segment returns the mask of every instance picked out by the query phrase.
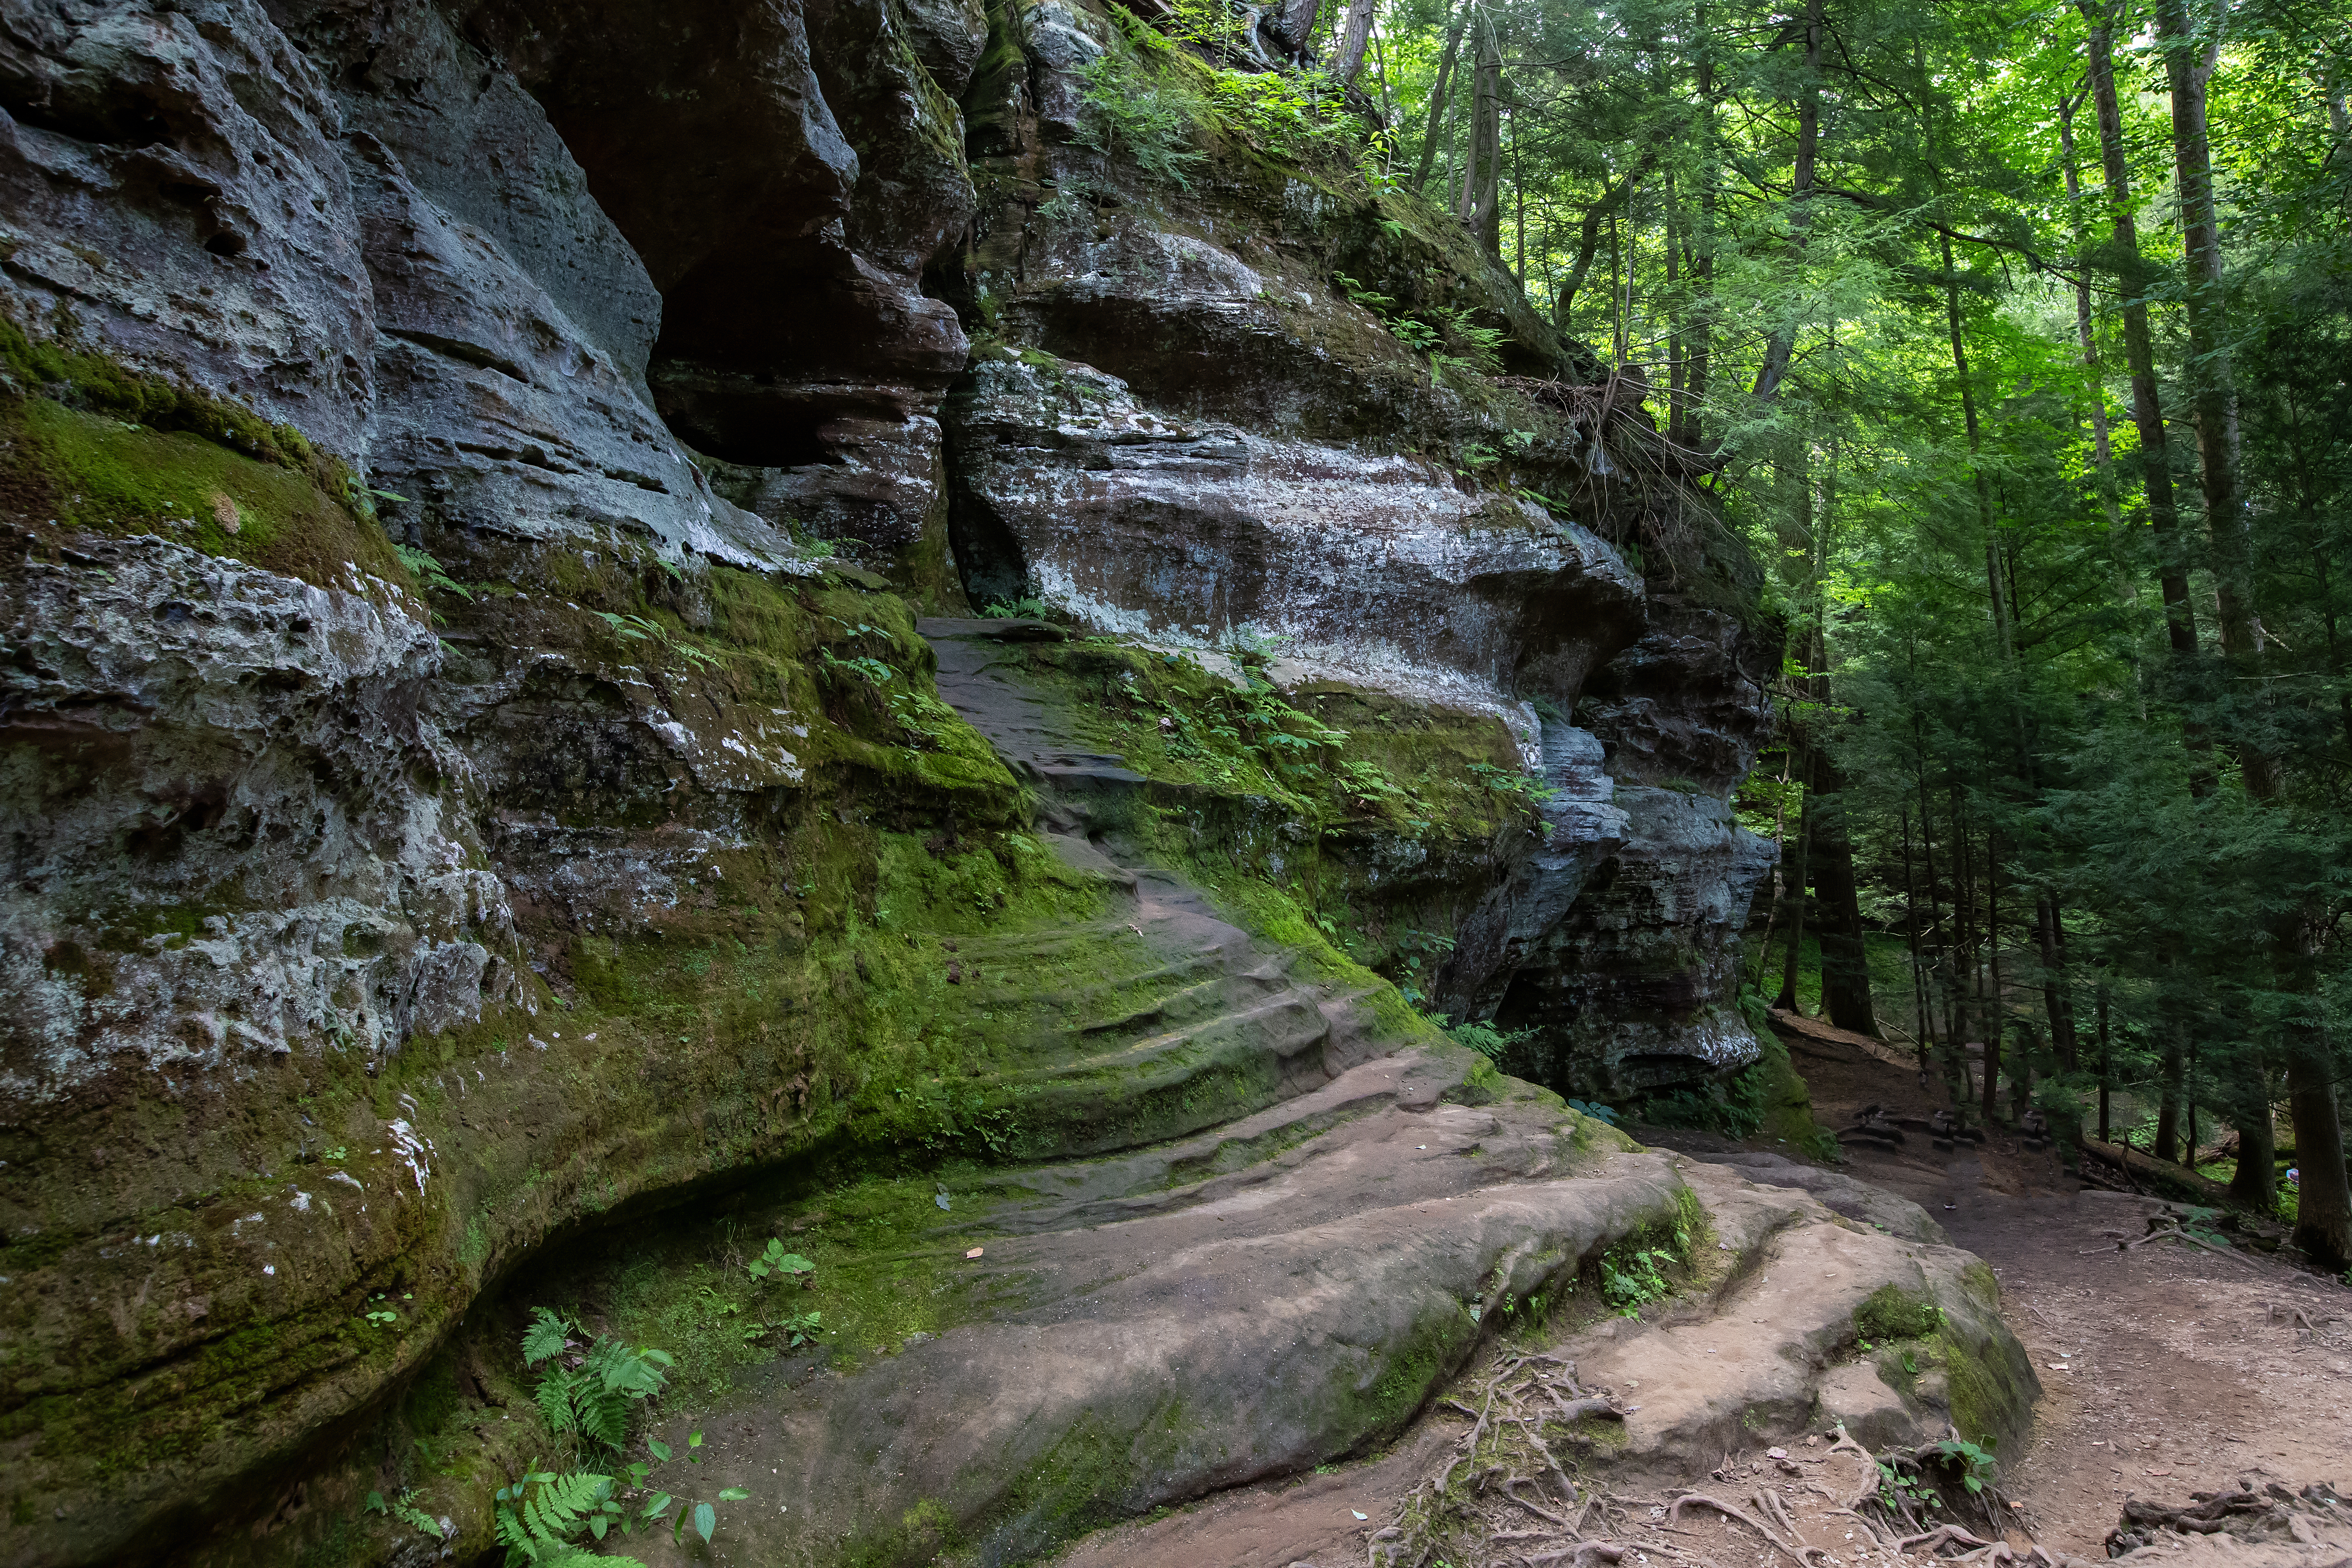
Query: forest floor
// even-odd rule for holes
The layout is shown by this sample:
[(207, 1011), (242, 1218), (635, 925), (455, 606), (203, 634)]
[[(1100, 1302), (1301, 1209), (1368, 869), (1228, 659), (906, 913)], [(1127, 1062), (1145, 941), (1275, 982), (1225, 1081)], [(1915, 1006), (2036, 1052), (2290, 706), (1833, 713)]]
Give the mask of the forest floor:
[[(2001, 1284), (2003, 1314), (2032, 1358), (2044, 1390), (2023, 1454), (2000, 1454), (2000, 1489), (2014, 1504), (2007, 1544), (2021, 1552), (2038, 1543), (2056, 1559), (2105, 1559), (2104, 1542), (2130, 1497), (2185, 1506), (2192, 1494), (2274, 1483), (2352, 1489), (2352, 1289), (2263, 1256), (2214, 1254), (2169, 1241), (2118, 1249), (2165, 1206), (2155, 1197), (2091, 1189), (2063, 1170), (2055, 1150), (2032, 1151), (1997, 1132), (1984, 1146), (1940, 1153), (1916, 1132), (1899, 1149), (1852, 1148), (1841, 1172), (1917, 1203), (1959, 1246), (1984, 1258)], [(1385, 1453), (1303, 1477), (1235, 1490), (1081, 1540), (1056, 1560), (1057, 1568), (1329, 1568), (1379, 1560), (1375, 1538), (1422, 1481), (1444, 1464), (1468, 1421), (1437, 1408)], [(1849, 1496), (1869, 1473), (1811, 1436), (1800, 1447), (1726, 1458), (1722, 1468), (1682, 1480), (1740, 1506), (1791, 1516), (1790, 1536), (1840, 1568), (1921, 1568), (1932, 1559), (1872, 1542), (1851, 1515), (1838, 1516), (1818, 1481)], [(1846, 1127), (1869, 1104), (1894, 1117), (1925, 1117), (1947, 1101), (1893, 1048), (1799, 1018), (1782, 1026), (1823, 1127)], [(1626, 1544), (1625, 1568), (1760, 1568), (1767, 1557), (1746, 1530), (1705, 1511), (1673, 1517), (1671, 1488), (1613, 1497), (1598, 1531)], [(2168, 1536), (2153, 1554), (2186, 1563), (2342, 1567), (2352, 1520), (2325, 1510), (2261, 1545), (2221, 1536)], [(1795, 1151), (1643, 1126), (1634, 1136), (1697, 1157)], [(1462, 1553), (1455, 1563), (1528, 1561), (1508, 1549)]]
[[(2127, 1495), (2179, 1499), (2247, 1479), (2352, 1486), (2352, 1289), (2242, 1249), (2225, 1257), (2170, 1242), (2116, 1251), (2117, 1235), (2142, 1236), (2160, 1200), (2086, 1187), (2063, 1169), (2055, 1148), (2035, 1152), (1996, 1132), (1981, 1150), (1939, 1153), (1916, 1133), (1899, 1151), (1851, 1147), (1843, 1171), (1918, 1203), (1962, 1247), (1986, 1259), (2002, 1286), (2004, 1316), (2032, 1355), (2045, 1391), (2024, 1456), (2002, 1456), (2003, 1484), (2033, 1537), (2054, 1549), (2096, 1556)], [(1916, 1068), (1893, 1048), (1802, 1019), (1782, 1029), (1823, 1127), (1846, 1127), (1871, 1103), (1891, 1116), (1923, 1116), (1949, 1102), (1940, 1082), (1922, 1090)], [(1636, 1136), (1700, 1152), (1689, 1136), (1643, 1130)]]

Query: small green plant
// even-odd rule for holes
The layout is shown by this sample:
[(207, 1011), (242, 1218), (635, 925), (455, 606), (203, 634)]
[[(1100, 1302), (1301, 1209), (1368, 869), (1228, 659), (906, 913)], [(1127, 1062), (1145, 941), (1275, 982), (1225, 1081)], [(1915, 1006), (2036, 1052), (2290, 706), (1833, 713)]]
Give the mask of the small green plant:
[(625, 1442), (629, 1415), (635, 1405), (660, 1392), (674, 1363), (672, 1356), (658, 1349), (636, 1349), (604, 1335), (583, 1349), (573, 1337), (578, 1326), (545, 1308), (539, 1308), (521, 1342), (526, 1365), (546, 1367), (535, 1390), (535, 1400), (551, 1433), (559, 1437), (576, 1435), (615, 1451)]
[(804, 1285), (813, 1284), (814, 1266), (813, 1261), (798, 1254), (786, 1250), (780, 1239), (772, 1237), (765, 1250), (747, 1265), (747, 1270), (754, 1280), (763, 1280), (774, 1275), (794, 1279)]
[(1049, 613), (1050, 607), (1041, 598), (1030, 595), (1009, 601), (995, 601), (984, 606), (982, 613), (987, 618), (1011, 619), (1015, 618), (1045, 618)]
[[(531, 1470), (520, 1480), (499, 1489), (494, 1498), (494, 1528), (498, 1540), (505, 1547), (508, 1568), (576, 1568), (586, 1563), (635, 1563), (634, 1559), (608, 1559), (579, 1544), (583, 1533), (601, 1542), (616, 1524), (633, 1524), (618, 1498), (614, 1477), (588, 1472), (554, 1473)], [(654, 1515), (648, 1504), (646, 1521)]]
[(1082, 114), (1078, 142), (1106, 155), (1123, 154), (1147, 174), (1182, 189), (1189, 188), (1189, 174), (1206, 156), (1193, 146), (1192, 128), (1198, 107), (1182, 89), (1115, 48), (1078, 67)]
[(393, 548), (400, 560), (427, 590), (451, 593), (469, 601), (475, 596), (469, 589), (450, 577), (437, 559), (423, 550), (395, 543)]
[(364, 1506), (365, 1511), (397, 1519), (437, 1542), (445, 1538), (437, 1521), (413, 1503), (415, 1489), (404, 1489), (395, 1500), (388, 1503), (380, 1491), (369, 1491)]
[(856, 656), (845, 659), (837, 658), (828, 649), (820, 648), (819, 653), (821, 663), (829, 671), (844, 671), (853, 674), (876, 686), (886, 685), (898, 674), (892, 667), (877, 658), (867, 656)]
[(1664, 1298), (1671, 1289), (1660, 1271), (1660, 1266), (1674, 1262), (1674, 1254), (1664, 1248), (1622, 1246), (1604, 1254), (1601, 1263), (1603, 1297), (1622, 1317), (1638, 1317), (1641, 1307)]
[(1906, 1502), (1923, 1515), (1932, 1512), (1940, 1505), (1941, 1500), (1932, 1483), (1922, 1474), (1916, 1472), (1906, 1474), (1889, 1462), (1881, 1459), (1877, 1466), (1879, 1476), (1878, 1500), (1890, 1514), (1903, 1514)]
[(699, 668), (717, 668), (719, 661), (706, 650), (688, 641), (676, 637), (659, 624), (641, 616), (604, 612), (595, 613), (623, 640), (654, 642), (664, 646)]
[(1957, 1437), (1949, 1437), (1934, 1446), (1934, 1452), (1960, 1470), (1960, 1478), (1966, 1489), (1972, 1496), (1980, 1494), (1997, 1479), (1998, 1466), (1991, 1450), (1996, 1440), (1988, 1434), (1980, 1445)]
[(1592, 1102), (1576, 1099), (1570, 1099), (1566, 1100), (1568, 1108), (1580, 1114), (1601, 1121), (1612, 1127), (1618, 1124), (1621, 1113), (1614, 1108), (1599, 1102)]
[(1486, 763), (1473, 763), (1468, 765), (1471, 773), (1490, 789), (1539, 805), (1549, 801), (1556, 792), (1533, 776), (1523, 773), (1504, 769)]
[(771, 1327), (786, 1336), (788, 1348), (797, 1349), (814, 1341), (823, 1331), (820, 1311), (811, 1310), (789, 1316)]
[(1478, 1052), (1491, 1061), (1500, 1062), (1507, 1052), (1533, 1039), (1537, 1031), (1531, 1029), (1501, 1031), (1490, 1024), (1475, 1021), (1465, 1021), (1447, 1027), (1445, 1031), (1455, 1042)]

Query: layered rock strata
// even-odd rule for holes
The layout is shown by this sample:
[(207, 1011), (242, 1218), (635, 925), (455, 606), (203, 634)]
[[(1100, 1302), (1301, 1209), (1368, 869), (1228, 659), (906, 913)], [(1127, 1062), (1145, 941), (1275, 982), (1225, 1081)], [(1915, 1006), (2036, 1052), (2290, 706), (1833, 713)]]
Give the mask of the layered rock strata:
[[(351, 1523), (367, 1494), (417, 1487), (470, 1552), (489, 1546), (485, 1479), (532, 1457), (513, 1321), (577, 1254), (651, 1256), (662, 1207), (962, 1163), (1028, 1172), (1086, 1156), (1210, 1164), (1293, 1138), (1369, 1159), (1318, 1100), (1411, 1048), (1452, 1100), (1376, 1102), (1386, 1131), (1503, 1093), (1529, 1193), (1475, 1198), (1477, 1226), (1421, 1229), (1394, 1272), (1360, 1277), (1413, 1304), (1339, 1360), (1297, 1363), (1356, 1393), (1119, 1483), (1136, 1507), (1389, 1431), (1465, 1354), (1464, 1281), (1576, 1267), (1646, 1219), (1534, 1165), (1575, 1126), (1434, 1036), (1381, 974), (1457, 1011), (1546, 1031), (1564, 1085), (1663, 1083), (1742, 1059), (1724, 955), (1754, 857), (1720, 805), (1761, 725), (1743, 565), (1718, 539), (1675, 593), (1628, 565), (1596, 422), (1407, 345), (1395, 309), (1443, 310), (1494, 369), (1574, 382), (1597, 369), (1428, 212), (1206, 123), (1189, 189), (1087, 146), (1086, 61), (1138, 47), (1098, 5), (848, 0), (823, 7), (293, 0), (25, 0), (0, 20), (0, 510), (7, 520), (0, 708), (12, 875), (1, 903), (0, 1435), (17, 1461), (0, 1549), (14, 1563), (381, 1560), (427, 1550)], [(915, 616), (1035, 597), (1079, 626), (1066, 664), (1040, 658), (1034, 747), (979, 702), (972, 640)], [(962, 1529), (1032, 1543), (1083, 1523), (960, 1492)], [(1328, 1226), (1295, 1256), (1339, 1272), (1371, 1265)], [(621, 1321), (627, 1293), (583, 1276), (581, 1310)], [(1013, 1345), (1034, 1327), (1001, 1301), (972, 1308)], [(1316, 1333), (1364, 1328), (1328, 1302)]]

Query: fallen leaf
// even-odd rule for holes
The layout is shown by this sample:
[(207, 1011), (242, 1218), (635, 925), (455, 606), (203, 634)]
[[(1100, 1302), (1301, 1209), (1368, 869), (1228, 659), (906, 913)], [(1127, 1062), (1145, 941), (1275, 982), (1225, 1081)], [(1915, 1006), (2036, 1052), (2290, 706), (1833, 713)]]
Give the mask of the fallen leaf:
[(1360, 1521), (1367, 1521), (1369, 1516), (1360, 1510), (1350, 1510), (1351, 1513), (1356, 1520)]
[(982, 1247), (976, 1247), (968, 1250), (964, 1255), (967, 1259), (975, 1259), (982, 1258), (984, 1249)]
[(2147, 1469), (2145, 1473), (2151, 1477), (2168, 1477), (2174, 1473), (2168, 1469)]

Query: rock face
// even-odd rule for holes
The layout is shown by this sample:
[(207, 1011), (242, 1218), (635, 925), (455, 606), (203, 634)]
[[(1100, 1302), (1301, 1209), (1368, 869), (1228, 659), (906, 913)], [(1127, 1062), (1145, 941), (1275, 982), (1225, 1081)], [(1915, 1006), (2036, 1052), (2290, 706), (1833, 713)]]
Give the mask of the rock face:
[[(1577, 390), (1598, 374), (1449, 224), (1210, 117), (1174, 182), (1093, 147), (1086, 62), (1139, 47), (1094, 0), (852, 0), (759, 6), (528, 0), (10, 0), (0, 29), (0, 794), (13, 873), (0, 900), (0, 1438), (15, 1460), (0, 1551), (10, 1563), (388, 1561), (443, 1548), (359, 1505), (413, 1487), (466, 1554), (490, 1549), (488, 1492), (537, 1449), (512, 1329), (562, 1279), (584, 1327), (691, 1337), (581, 1256), (639, 1258), (746, 1193), (805, 1218), (808, 1193), (968, 1166), (1003, 1173), (989, 1223), (1038, 1279), (1080, 1267), (1072, 1236), (1117, 1211), (1149, 1246), (1190, 1247), (1229, 1186), (1290, 1183), (1302, 1212), (1233, 1250), (1395, 1295), (1377, 1323), (1327, 1291), (1295, 1297), (1312, 1355), (1170, 1321), (1164, 1268), (1087, 1304), (1058, 1286), (969, 1309), (991, 1377), (1034, 1394), (1027, 1494), (981, 1495), (946, 1437), (930, 1464), (960, 1531), (1012, 1552), (1094, 1521), (1038, 1500), (1088, 1411), (1143, 1419), (1134, 1388), (1051, 1386), (1037, 1370), (1048, 1322), (1235, 1384), (1276, 1362), (1328, 1394), (1121, 1468), (1101, 1495), (1133, 1508), (1325, 1456), (1395, 1427), (1475, 1343), (1465, 1298), (1534, 1290), (1644, 1225), (1672, 1182), (1580, 1187), (1566, 1112), (1442, 1039), (1407, 1003), (1540, 1032), (1555, 1086), (1609, 1092), (1712, 1074), (1754, 1052), (1727, 999), (1733, 931), (1761, 859), (1724, 804), (1764, 727), (1751, 565), (1702, 517), (1639, 572), (1612, 447), (1639, 432)], [(856, 1438), (952, 1352), (891, 1334), (835, 1354), (824, 1404), (760, 1406), (773, 1443)], [(1485, 1123), (1516, 1173), (1476, 1198), (1444, 1161), (1402, 1161), (1411, 1191), (1476, 1218), (1440, 1226), (1307, 1168), (1399, 1156), (1403, 1128)], [(865, 1531), (878, 1561), (914, 1560), (929, 1537), (873, 1522), (915, 1492), (859, 1492), (810, 1458), (807, 1527)], [(742, 1342), (700, 1357), (699, 1409), (783, 1396), (721, 1385)], [(749, 1289), (707, 1259), (654, 1271), (678, 1294)], [(885, 1316), (828, 1275), (814, 1289), (845, 1324)], [(840, 1277), (882, 1278), (884, 1244), (848, 1237)], [(970, 617), (1028, 600), (1067, 625)], [(1405, 1239), (1381, 1262), (1351, 1237), (1369, 1225)]]

